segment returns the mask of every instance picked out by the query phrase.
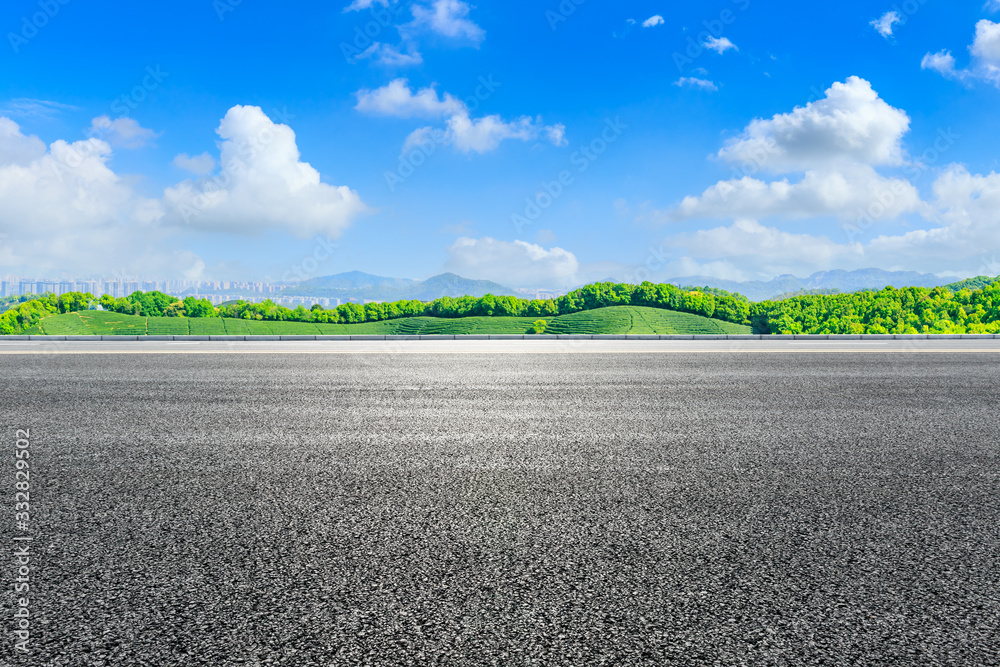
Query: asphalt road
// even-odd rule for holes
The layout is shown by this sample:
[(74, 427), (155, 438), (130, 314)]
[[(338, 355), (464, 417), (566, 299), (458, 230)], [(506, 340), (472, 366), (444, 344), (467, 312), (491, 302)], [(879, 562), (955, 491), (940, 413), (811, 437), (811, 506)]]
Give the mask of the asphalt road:
[[(465, 354), (291, 353), (174, 353), (4, 354), (0, 349), (4, 497), (0, 536), (5, 548), (1, 665), (743, 665), (1000, 665), (1000, 417), (1000, 357), (996, 347), (962, 348), (953, 340), (948, 348), (847, 351), (812, 347), (802, 353), (761, 352), (759, 348), (632, 348), (632, 354), (588, 347), (590, 354)], [(31, 653), (24, 657), (13, 649), (13, 494), (15, 429), (31, 429)]]

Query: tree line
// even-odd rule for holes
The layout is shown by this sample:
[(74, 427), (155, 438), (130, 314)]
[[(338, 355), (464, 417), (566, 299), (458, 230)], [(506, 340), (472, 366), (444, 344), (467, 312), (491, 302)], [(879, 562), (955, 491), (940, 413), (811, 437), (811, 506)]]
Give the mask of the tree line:
[(189, 296), (182, 299), (159, 292), (136, 292), (126, 297), (103, 296), (98, 299), (87, 293), (70, 293), (59, 296), (43, 295), (16, 305), (0, 315), (0, 333), (9, 334), (27, 330), (48, 315), (85, 310), (99, 306), (102, 310), (147, 317), (221, 317), (255, 320), (350, 324), (422, 316), (453, 318), (476, 316), (545, 318), (618, 305), (646, 306), (699, 315), (753, 327), (759, 333), (845, 334), (866, 333), (1000, 333), (1000, 278), (965, 281), (984, 287), (958, 289), (909, 287), (826, 295), (810, 295), (752, 303), (742, 295), (711, 288), (680, 287), (670, 284), (645, 282), (639, 285), (605, 282), (587, 285), (555, 299), (523, 299), (513, 296), (443, 297), (427, 303), (415, 300), (365, 304), (347, 303), (328, 310), (320, 305), (290, 309), (268, 300), (258, 303), (244, 301), (214, 306), (207, 299)]

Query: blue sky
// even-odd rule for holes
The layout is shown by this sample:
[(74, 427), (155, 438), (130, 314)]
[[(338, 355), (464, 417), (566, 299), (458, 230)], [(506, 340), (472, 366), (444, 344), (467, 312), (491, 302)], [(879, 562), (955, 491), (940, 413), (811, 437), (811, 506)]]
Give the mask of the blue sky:
[(596, 279), (663, 280), (688, 274), (753, 280), (781, 274), (872, 267), (961, 275), (1000, 274), (1000, 2), (848, 2), (809, 4), (762, 0), (602, 3), (591, 0), (477, 4), (448, 0), (273, 3), (256, 0), (181, 0), (122, 4), (93, 0), (9, 0), (0, 11), (5, 39), (0, 51), (0, 268), (42, 276), (129, 275), (278, 280), (354, 270), (419, 279), (447, 270), (520, 287), (565, 287)]

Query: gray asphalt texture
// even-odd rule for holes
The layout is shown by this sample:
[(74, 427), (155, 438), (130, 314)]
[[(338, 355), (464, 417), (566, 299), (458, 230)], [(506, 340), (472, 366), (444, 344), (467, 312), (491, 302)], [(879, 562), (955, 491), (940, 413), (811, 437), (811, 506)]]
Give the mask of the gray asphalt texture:
[[(9, 556), (3, 566), (3, 665), (1000, 665), (1000, 354), (773, 353), (670, 354), (38, 355), (0, 357), (5, 450), (12, 452), (15, 428), (31, 428), (33, 527), (32, 652), (26, 657), (13, 653)], [(6, 507), (0, 540), (11, 545), (13, 507)], [(3, 480), (13, 480), (13, 455), (4, 454)], [(4, 483), (6, 504), (13, 504), (12, 483)]]

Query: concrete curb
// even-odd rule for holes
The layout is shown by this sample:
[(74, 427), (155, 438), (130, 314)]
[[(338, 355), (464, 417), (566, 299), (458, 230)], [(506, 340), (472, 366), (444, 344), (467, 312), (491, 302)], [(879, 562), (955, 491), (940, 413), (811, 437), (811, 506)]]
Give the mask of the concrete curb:
[(453, 335), (223, 335), (95, 335), (89, 336), (67, 335), (18, 335), (0, 336), (0, 341), (96, 342), (105, 341), (173, 341), (206, 342), (333, 341), (401, 341), (468, 340), (472, 341), (493, 340), (535, 340), (539, 341), (596, 340), (727, 341), (774, 340), (833, 341), (876, 340), (1000, 340), (1000, 334), (898, 334), (760, 335), (677, 335), (635, 334), (561, 334), (557, 335), (511, 334), (457, 334)]

